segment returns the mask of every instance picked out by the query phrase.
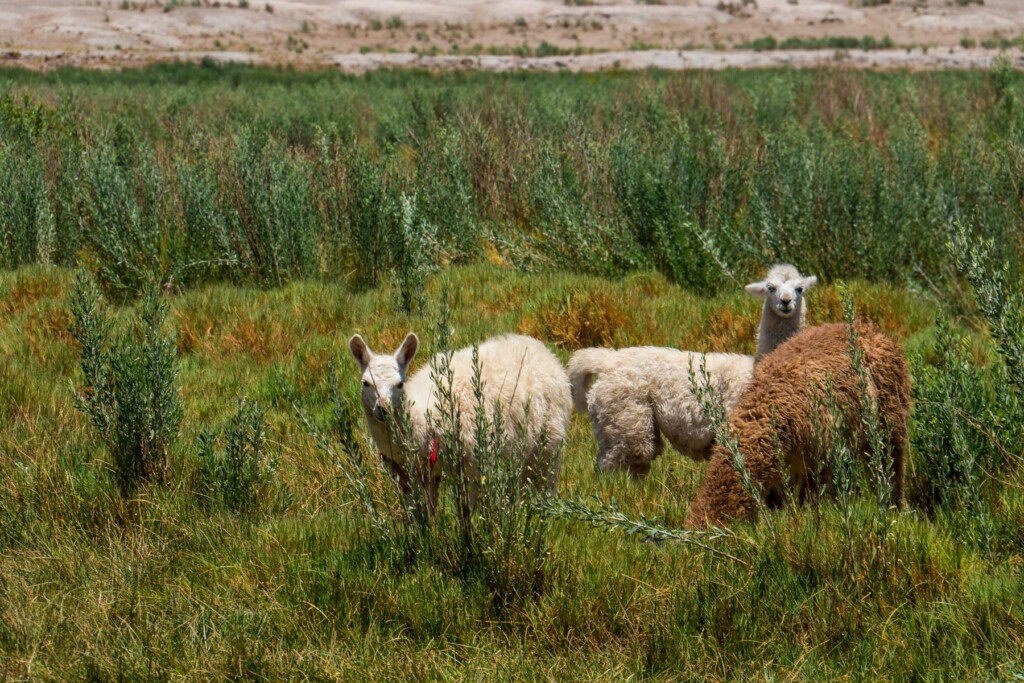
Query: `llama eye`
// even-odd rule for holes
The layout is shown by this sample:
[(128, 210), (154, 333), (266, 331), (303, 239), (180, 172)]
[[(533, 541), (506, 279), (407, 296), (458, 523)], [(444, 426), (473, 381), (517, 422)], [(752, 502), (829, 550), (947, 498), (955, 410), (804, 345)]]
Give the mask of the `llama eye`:
[(776, 291), (776, 287), (773, 285), (769, 285), (768, 288), (767, 287), (769, 293), (773, 293)]
[(396, 385), (398, 389), (402, 389), (404, 385), (404, 382), (400, 382)]
[(803, 287), (796, 287), (795, 290), (798, 294), (803, 293), (804, 289)]
[(362, 383), (363, 386), (368, 388), (370, 385), (369, 381), (365, 380), (363, 380)]

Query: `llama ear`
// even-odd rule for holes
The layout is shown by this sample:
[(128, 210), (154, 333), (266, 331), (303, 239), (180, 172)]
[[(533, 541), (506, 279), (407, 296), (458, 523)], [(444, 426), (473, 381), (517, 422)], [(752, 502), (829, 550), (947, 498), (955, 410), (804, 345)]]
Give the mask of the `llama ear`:
[(416, 353), (418, 346), (418, 338), (415, 334), (410, 332), (395, 353), (395, 357), (403, 371), (408, 367)]
[(800, 283), (803, 287), (805, 291), (808, 290), (817, 284), (818, 280), (816, 276), (808, 276), (803, 278), (802, 278)]
[(359, 362), (361, 369), (365, 371), (373, 356), (373, 353), (360, 335), (356, 334), (349, 340), (349, 348), (354, 358)]
[(761, 281), (748, 284), (745, 288), (747, 292), (756, 297), (761, 298), (765, 298), (767, 295), (767, 281)]

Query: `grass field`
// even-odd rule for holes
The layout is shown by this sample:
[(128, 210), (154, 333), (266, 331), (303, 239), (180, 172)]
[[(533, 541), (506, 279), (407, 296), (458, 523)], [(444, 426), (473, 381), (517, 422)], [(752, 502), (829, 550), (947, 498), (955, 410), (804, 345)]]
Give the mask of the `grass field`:
[[(357, 79), (333, 74), (166, 66), (121, 74), (0, 71), (0, 634), (0, 669), (5, 679), (346, 680), (746, 680), (1018, 680), (1024, 677), (1024, 426), (1020, 423), (1024, 354), (1019, 269), (1024, 212), (1021, 78), (1005, 65), (986, 73), (873, 74), (838, 71), (517, 76), (384, 73)], [(341, 416), (357, 414), (359, 377), (346, 340), (358, 331), (376, 348), (393, 348), (413, 329), (432, 352), (444, 300), (455, 346), (512, 330), (542, 337), (565, 360), (579, 346), (649, 344), (752, 353), (760, 307), (741, 287), (774, 260), (790, 260), (824, 281), (809, 294), (809, 323), (843, 320), (845, 297), (906, 347), (915, 379), (907, 508), (880, 510), (870, 493), (767, 514), (712, 544), (731, 558), (688, 543), (651, 541), (650, 530), (680, 527), (704, 468), (668, 450), (643, 483), (593, 472), (595, 445), (586, 419), (575, 415), (564, 451), (559, 495), (597, 510), (588, 520), (546, 519), (530, 532), (538, 553), (485, 545), (461, 556), (443, 516), (431, 543), (403, 526), (376, 527), (337, 464), (348, 440)], [(156, 384), (131, 370), (159, 355), (178, 371), (168, 385), (182, 402), (181, 426), (131, 432), (139, 443), (167, 435), (167, 469), (122, 486), (114, 455), (121, 446), (82, 408), (98, 404), (103, 392), (87, 384), (74, 306), (84, 270), (105, 296), (112, 373), (142, 394)], [(394, 499), (358, 417), (354, 438), (376, 500)], [(599, 527), (612, 517), (595, 496), (632, 519), (635, 533)], [(169, 308), (149, 339), (140, 317), (154, 300)], [(256, 465), (244, 472), (228, 462), (235, 451)], [(243, 397), (266, 417), (236, 408)], [(318, 425), (319, 444), (301, 418)]]

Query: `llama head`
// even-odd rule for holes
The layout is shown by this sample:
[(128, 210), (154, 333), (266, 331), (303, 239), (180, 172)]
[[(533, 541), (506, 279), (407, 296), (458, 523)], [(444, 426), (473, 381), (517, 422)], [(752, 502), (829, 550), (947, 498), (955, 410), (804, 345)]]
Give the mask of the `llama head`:
[(367, 416), (381, 423), (385, 422), (394, 408), (401, 410), (404, 394), (404, 385), (408, 368), (418, 348), (418, 337), (410, 332), (394, 354), (378, 354), (373, 352), (359, 334), (350, 339), (349, 346), (351, 353), (359, 363), (362, 373), (362, 403)]
[(765, 299), (767, 307), (777, 316), (781, 318), (789, 318), (801, 314), (804, 294), (818, 282), (816, 276), (801, 276), (795, 267), (788, 264), (780, 264), (772, 267), (768, 272), (765, 280), (746, 285), (746, 291), (759, 298)]

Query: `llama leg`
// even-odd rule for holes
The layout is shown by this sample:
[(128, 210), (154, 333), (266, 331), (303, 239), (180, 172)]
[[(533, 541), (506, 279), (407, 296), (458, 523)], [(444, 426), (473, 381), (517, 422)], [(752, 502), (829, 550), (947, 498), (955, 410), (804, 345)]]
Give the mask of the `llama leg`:
[(892, 504), (898, 508), (902, 507), (904, 492), (905, 464), (909, 443), (907, 420), (906, 415), (898, 415), (890, 425), (890, 450), (892, 461)]
[(633, 462), (629, 468), (630, 475), (634, 479), (639, 479), (648, 475), (651, 468), (651, 462), (659, 456), (663, 450), (663, 440), (656, 426), (655, 426), (650, 457)]
[(604, 471), (627, 468), (634, 477), (641, 477), (649, 472), (651, 461), (656, 458), (662, 449), (661, 437), (656, 428), (652, 406), (646, 397), (638, 396), (627, 391), (604, 391), (605, 386), (609, 389), (619, 389), (610, 385), (604, 385), (599, 381), (591, 391), (589, 408), (595, 435), (599, 447), (596, 464), (598, 469)]
[(535, 452), (527, 457), (521, 482), (522, 486), (532, 486), (541, 491), (552, 494), (557, 494), (557, 487), (559, 478), (561, 454), (558, 447), (549, 445), (539, 452)]

